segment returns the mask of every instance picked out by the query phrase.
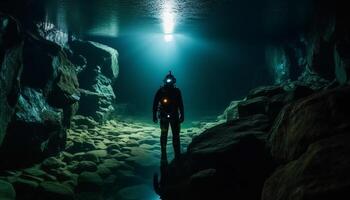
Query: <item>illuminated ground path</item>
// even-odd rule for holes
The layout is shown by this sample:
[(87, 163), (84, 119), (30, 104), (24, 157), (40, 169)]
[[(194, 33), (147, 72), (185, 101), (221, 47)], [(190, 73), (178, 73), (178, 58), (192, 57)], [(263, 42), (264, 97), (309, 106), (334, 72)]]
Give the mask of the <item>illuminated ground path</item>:
[[(98, 124), (94, 121), (88, 118), (80, 116), (75, 116), (72, 123), (72, 128), (68, 132), (67, 144), (66, 149), (57, 156), (48, 158), (41, 163), (35, 165), (25, 169), (5, 171), (0, 174), (0, 178), (12, 183), (16, 190), (18, 199), (35, 199), (39, 196), (46, 195), (45, 199), (80, 200), (155, 200), (160, 198), (153, 192), (153, 177), (154, 173), (159, 173), (160, 153), (160, 142), (159, 144), (160, 131), (157, 125), (144, 123), (133, 120), (126, 121), (116, 120), (110, 120), (103, 124)], [(186, 147), (196, 135), (215, 124), (216, 123), (194, 123), (195, 127), (182, 129), (181, 134), (182, 152), (186, 151)], [(169, 160), (173, 158), (171, 139), (171, 134), (169, 134), (168, 151), (168, 156)]]
[[(123, 200), (139, 199), (152, 200), (159, 199), (153, 191), (152, 184), (153, 174), (159, 171), (160, 153), (160, 142), (159, 144), (160, 131), (157, 125), (149, 124), (138, 122), (130, 122), (116, 121), (112, 120), (102, 125), (89, 128), (84, 126), (78, 126), (70, 131), (67, 152), (81, 149), (81, 146), (93, 146), (96, 150), (85, 152), (83, 151), (74, 153), (73, 156), (77, 158), (82, 157), (79, 162), (81, 163), (84, 157), (87, 158), (89, 154), (98, 156), (97, 169), (96, 173), (103, 178), (104, 185), (109, 188), (104, 188), (105, 192), (105, 198)], [(193, 136), (202, 131), (201, 128), (188, 128), (182, 130), (181, 135), (182, 151), (185, 151)], [(173, 159), (171, 138), (169, 133), (168, 146), (169, 159)], [(74, 168), (75, 162), (68, 164), (67, 168)], [(96, 160), (94, 156), (90, 156)]]

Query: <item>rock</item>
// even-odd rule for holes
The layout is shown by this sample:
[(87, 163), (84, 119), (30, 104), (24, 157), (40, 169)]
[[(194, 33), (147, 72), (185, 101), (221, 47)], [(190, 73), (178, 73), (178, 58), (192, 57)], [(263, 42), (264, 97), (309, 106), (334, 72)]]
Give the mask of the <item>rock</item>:
[(95, 163), (96, 163), (100, 162), (100, 158), (95, 154), (89, 153), (79, 152), (81, 153), (74, 154), (74, 159), (76, 159), (82, 161), (91, 161)]
[(87, 125), (89, 129), (90, 128), (93, 128), (97, 126), (98, 124), (98, 123), (89, 117), (81, 116), (82, 115), (77, 115), (73, 117), (73, 120), (74, 124), (79, 126), (80, 125)]
[(113, 79), (117, 78), (119, 72), (118, 59), (118, 52), (114, 49), (102, 44), (96, 42), (88, 41), (74, 40), (69, 44), (74, 53), (78, 55), (82, 55), (87, 61), (87, 68), (98, 66), (101, 66), (101, 70), (104, 75), (111, 79)]
[(265, 182), (262, 197), (263, 200), (274, 200), (291, 199), (295, 200), (318, 199), (348, 199), (350, 196), (348, 189), (350, 186), (350, 174), (349, 170), (350, 166), (350, 149), (349, 145), (350, 139), (348, 132), (344, 132), (344, 134), (336, 135), (319, 140), (316, 142), (309, 145), (307, 150), (297, 159), (281, 167), (273, 173), (271, 177)]
[[(104, 90), (102, 91), (91, 91), (82, 89), (80, 90), (81, 96), (80, 105), (79, 107), (78, 114), (86, 116), (90, 116), (95, 120), (99, 122), (107, 120), (110, 114), (114, 111), (114, 106), (113, 108), (112, 104), (115, 98), (115, 95), (109, 81), (105, 80), (102, 76), (99, 76), (102, 81), (97, 82), (96, 84), (101, 84), (99, 85), (95, 85), (96, 88), (101, 88)], [(103, 84), (108, 84), (107, 86)]]
[(45, 159), (42, 164), (41, 166), (42, 168), (47, 170), (48, 169), (52, 169), (59, 168), (65, 166), (65, 163), (58, 159), (54, 157), (50, 157), (50, 158)]
[(99, 158), (103, 158), (107, 157), (108, 153), (106, 150), (92, 150), (94, 151), (90, 151), (85, 154), (89, 154), (95, 156)]
[(67, 148), (65, 150), (70, 153), (77, 153), (83, 151), (88, 151), (96, 149), (95, 148), (95, 144), (94, 146), (93, 142), (87, 141), (84, 139), (80, 138), (76, 138), (71, 144), (67, 144)]
[(107, 168), (111, 170), (114, 170), (121, 166), (121, 162), (120, 162), (117, 160), (113, 158), (109, 158), (111, 159), (105, 159), (101, 165), (102, 166)]
[[(164, 198), (177, 199), (210, 199), (208, 196), (212, 198), (224, 198), (228, 195), (233, 199), (259, 199), (262, 187), (265, 180), (274, 168), (273, 162), (265, 148), (266, 141), (270, 124), (268, 117), (260, 114), (234, 120), (221, 124), (215, 126), (206, 130), (198, 136), (194, 138), (188, 147), (187, 153), (183, 155), (179, 161), (173, 161), (162, 176), (165, 177), (159, 191)], [(195, 181), (202, 177), (205, 181), (201, 183)], [(224, 186), (230, 185), (230, 188)], [(198, 188), (199, 186), (203, 189)]]
[(80, 191), (94, 191), (98, 192), (101, 191), (103, 183), (102, 179), (101, 178), (97, 173), (91, 172), (84, 172), (80, 174), (78, 178), (78, 183), (77, 190)]
[(70, 153), (65, 151), (64, 151), (62, 152), (61, 153), (62, 161), (64, 162), (68, 162), (72, 161), (74, 156)]
[(220, 119), (225, 119), (227, 121), (233, 120), (238, 118), (239, 117), (238, 112), (238, 104), (242, 101), (232, 101), (229, 106), (225, 109), (224, 113), (217, 118)]
[(78, 164), (75, 172), (78, 173), (82, 173), (80, 172), (86, 171), (93, 172), (97, 170), (97, 166), (96, 163), (95, 163), (91, 161), (80, 161), (82, 162), (78, 162), (80, 163)]
[(0, 147), (6, 134), (7, 127), (15, 111), (15, 107), (17, 103), (20, 89), (20, 78), (23, 65), (22, 55), (23, 45), (19, 44), (20, 36), (20, 31), (18, 22), (14, 19), (12, 17), (0, 14), (0, 24), (3, 24), (0, 28), (0, 94)]
[(20, 178), (19, 178), (12, 182), (13, 187), (15, 188), (16, 194), (16, 198), (21, 199), (34, 199), (35, 195), (36, 195), (36, 191), (39, 185), (37, 182), (24, 179)]
[(23, 173), (34, 176), (39, 177), (44, 177), (46, 174), (46, 172), (38, 168), (34, 168), (34, 167), (32, 168), (28, 168), (23, 170)]
[(258, 97), (250, 99), (248, 99), (245, 101), (241, 101), (238, 105), (238, 115), (240, 118), (250, 116), (256, 114), (266, 114), (267, 112), (269, 100), (267, 97), (261, 96), (263, 97)]
[(0, 199), (5, 200), (15, 200), (16, 198), (16, 193), (11, 183), (9, 183), (5, 181), (0, 180)]
[(38, 189), (38, 199), (46, 200), (46, 199), (65, 200), (74, 200), (74, 194), (72, 190), (68, 187), (66, 185), (54, 182), (53, 182), (46, 181), (41, 183)]
[(120, 145), (119, 145), (115, 143), (108, 145), (107, 150), (109, 153), (113, 150), (120, 150)]
[(78, 113), (85, 116), (91, 116), (97, 121), (103, 121), (107, 119), (110, 114), (114, 111), (113, 102), (114, 104), (115, 95), (111, 85), (113, 81), (117, 78), (119, 72), (118, 59), (118, 52), (110, 47), (94, 42), (88, 41), (74, 40), (69, 44), (71, 49), (77, 56), (83, 56), (86, 60), (86, 65), (78, 75), (80, 85), (82, 90), (80, 90), (82, 94)]
[(96, 172), (103, 178), (105, 178), (111, 174), (112, 174), (111, 170), (108, 168), (109, 167), (103, 164), (99, 164), (101, 165), (98, 165), (97, 170)]
[(75, 180), (76, 179), (78, 175), (70, 172), (71, 171), (69, 171), (65, 169), (59, 169), (61, 170), (57, 170), (55, 174), (55, 176), (58, 178), (56, 179), (62, 182), (62, 181), (73, 180), (71, 179)]
[(273, 85), (269, 86), (264, 86), (258, 87), (250, 91), (247, 96), (247, 99), (252, 99), (258, 97), (271, 97), (285, 92), (284, 88), (280, 85)]
[(287, 106), (283, 110), (276, 121), (271, 133), (269, 141), (271, 152), (274, 158), (282, 162), (292, 161), (297, 158), (306, 151), (307, 147), (312, 143), (320, 139), (348, 131), (350, 127), (349, 124), (348, 126), (350, 109), (348, 108), (347, 103), (350, 99), (350, 87), (344, 87), (318, 93)]
[[(62, 113), (48, 105), (42, 93), (30, 88), (23, 88), (21, 92), (16, 110), (17, 111), (7, 129), (7, 134), (3, 143), (0, 153), (3, 158), (7, 158), (7, 165), (23, 165), (35, 162), (47, 156), (55, 154), (64, 148), (65, 145), (66, 133), (62, 126)], [(17, 139), (21, 137), (21, 141)]]

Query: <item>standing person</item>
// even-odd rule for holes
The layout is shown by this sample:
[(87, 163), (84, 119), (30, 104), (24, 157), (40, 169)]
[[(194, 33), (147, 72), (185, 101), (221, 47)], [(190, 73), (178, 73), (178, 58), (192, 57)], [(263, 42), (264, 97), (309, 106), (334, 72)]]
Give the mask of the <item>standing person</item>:
[(157, 123), (159, 118), (160, 122), (161, 134), (160, 140), (161, 146), (161, 161), (167, 161), (167, 156), (166, 149), (168, 133), (169, 125), (170, 125), (172, 132), (173, 138), (173, 145), (175, 157), (175, 161), (179, 159), (181, 153), (180, 146), (180, 125), (184, 120), (184, 109), (183, 102), (180, 90), (176, 86), (175, 88), (176, 79), (170, 71), (166, 76), (164, 80), (164, 84), (156, 93), (153, 104), (153, 119), (154, 123)]

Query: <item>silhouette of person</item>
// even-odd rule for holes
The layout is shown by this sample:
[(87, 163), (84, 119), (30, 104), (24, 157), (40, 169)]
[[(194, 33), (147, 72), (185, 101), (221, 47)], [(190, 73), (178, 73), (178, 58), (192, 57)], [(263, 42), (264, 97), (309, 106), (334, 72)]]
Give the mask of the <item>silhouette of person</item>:
[(184, 120), (184, 109), (182, 97), (181, 92), (176, 86), (175, 88), (176, 79), (170, 71), (166, 76), (164, 80), (164, 84), (156, 93), (153, 104), (153, 119), (154, 123), (158, 123), (158, 119), (160, 119), (161, 137), (160, 136), (161, 150), (161, 162), (167, 162), (167, 156), (166, 149), (168, 133), (169, 125), (171, 126), (174, 152), (175, 156), (175, 160), (179, 159), (181, 153), (180, 146), (180, 125)]

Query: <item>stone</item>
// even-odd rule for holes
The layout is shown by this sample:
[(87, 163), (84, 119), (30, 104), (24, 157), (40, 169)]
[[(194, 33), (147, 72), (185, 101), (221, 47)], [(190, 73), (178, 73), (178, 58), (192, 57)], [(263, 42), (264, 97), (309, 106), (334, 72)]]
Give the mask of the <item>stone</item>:
[(244, 117), (245, 117), (257, 114), (266, 114), (267, 112), (269, 100), (267, 97), (261, 96), (263, 97), (255, 97), (257, 98), (248, 99), (239, 103), (238, 104), (238, 114), (239, 118)]
[[(228, 195), (233, 199), (259, 199), (264, 182), (274, 169), (274, 163), (266, 149), (266, 141), (268, 137), (268, 131), (271, 125), (268, 116), (261, 114), (251, 116), (229, 121), (209, 128), (192, 140), (187, 149), (187, 152), (181, 156), (179, 160), (172, 161), (161, 174), (160, 188), (156, 190), (165, 198), (184, 199), (224, 199)], [(155, 181), (155, 189), (159, 181)]]
[(80, 56), (86, 58), (86, 64), (78, 75), (81, 89), (81, 98), (78, 113), (85, 116), (90, 116), (99, 122), (107, 120), (114, 110), (113, 103), (114, 99), (116, 98), (111, 84), (112, 84), (117, 77), (119, 72), (118, 59), (118, 52), (114, 49), (104, 45), (95, 42), (87, 41), (75, 40), (69, 43), (70, 49), (75, 53), (75, 57)]
[[(57, 153), (64, 148), (65, 145), (66, 133), (62, 125), (62, 113), (48, 105), (42, 93), (36, 90), (29, 88), (22, 88), (17, 106), (17, 111), (7, 129), (7, 135), (0, 151), (1, 156), (8, 161), (6, 164), (11, 165), (24, 165), (27, 163), (32, 163), (49, 156)], [(21, 141), (17, 139), (21, 137)]]
[(74, 200), (74, 194), (72, 190), (68, 187), (66, 185), (55, 182), (52, 182), (46, 181), (41, 183), (38, 189), (38, 199), (46, 200), (46, 199), (65, 200)]
[[(238, 104), (242, 101), (232, 101), (229, 106), (225, 109), (224, 113), (217, 118), (220, 119), (225, 119), (227, 121), (233, 120), (238, 118), (239, 117), (238, 112)], [(199, 126), (198, 124), (197, 126)]]
[(46, 172), (38, 168), (34, 168), (34, 167), (32, 168), (28, 168), (23, 170), (23, 173), (34, 176), (38, 177), (42, 177), (46, 175)]
[(98, 124), (98, 123), (89, 117), (87, 117), (79, 115), (75, 115), (72, 120), (74, 123), (74, 124), (79, 126), (80, 125), (87, 125), (89, 129), (90, 128), (93, 128), (97, 126)]
[(46, 169), (50, 169), (59, 168), (65, 166), (65, 163), (58, 159), (54, 157), (50, 157), (50, 158), (45, 159), (42, 164), (41, 166), (42, 168), (48, 170)]
[(99, 158), (105, 158), (108, 154), (109, 153), (105, 150), (93, 150), (88, 152), (85, 154), (89, 154), (94, 155)]
[(98, 192), (101, 191), (103, 183), (102, 179), (101, 178), (97, 173), (91, 172), (83, 172), (79, 175), (78, 179), (78, 183), (77, 190), (80, 191), (94, 191)]
[(0, 92), (1, 90), (0, 97), (0, 147), (6, 134), (6, 130), (9, 123), (15, 111), (15, 107), (17, 103), (19, 95), (20, 87), (20, 80), (21, 72), (23, 68), (23, 63), (22, 56), (23, 46), (18, 44), (18, 40), (20, 40), (20, 35), (19, 24), (12, 17), (0, 14), (0, 24), (7, 24), (1, 27), (0, 34)]
[(325, 91), (315, 94), (289, 105), (285, 107), (276, 120), (271, 132), (271, 135), (269, 141), (271, 152), (275, 159), (281, 162), (286, 162), (294, 160), (304, 153), (310, 144), (320, 139), (348, 131), (349, 131), (350, 127), (348, 124), (350, 110), (347, 104), (350, 99), (350, 87), (344, 87)]
[(12, 182), (13, 187), (15, 188), (16, 194), (16, 198), (21, 199), (34, 199), (35, 195), (36, 195), (36, 191), (39, 185), (37, 182), (24, 179), (20, 178), (19, 178)]
[(87, 67), (102, 66), (101, 72), (106, 76), (109, 78), (113, 79), (117, 78), (119, 72), (118, 59), (118, 52), (114, 49), (105, 45), (96, 42), (88, 41), (74, 40), (69, 44), (74, 53), (81, 55), (87, 60)]
[(298, 158), (278, 168), (265, 182), (262, 195), (262, 200), (274, 200), (291, 199), (295, 200), (318, 199), (349, 199), (350, 195), (348, 189), (350, 186), (350, 175), (349, 171), (350, 165), (350, 149), (349, 145), (350, 139), (348, 132), (344, 132), (344, 134), (334, 135), (317, 141), (309, 145), (306, 151)]
[(113, 158), (109, 158), (111, 159), (105, 159), (101, 165), (102, 166), (107, 168), (111, 170), (114, 170), (118, 168), (118, 166), (119, 168), (121, 164), (122, 163), (117, 160)]
[(91, 161), (82, 161), (77, 165), (77, 169), (76, 172), (78, 173), (82, 173), (80, 172), (86, 171), (93, 172), (97, 170), (97, 166), (96, 163), (95, 163)]
[(0, 180), (0, 199), (5, 200), (15, 200), (16, 198), (16, 193), (11, 183), (5, 182), (7, 181)]
[(105, 178), (111, 174), (112, 174), (112, 171), (108, 168), (109, 167), (103, 164), (99, 164), (101, 165), (98, 165), (97, 170), (96, 172), (103, 178)]
[(77, 153), (83, 151), (87, 151), (94, 150), (95, 148), (93, 142), (89, 142), (81, 138), (76, 138), (72, 143), (67, 145), (67, 148), (65, 150), (70, 153)]
[(280, 85), (273, 85), (269, 86), (262, 86), (255, 88), (248, 93), (247, 98), (248, 99), (252, 99), (258, 97), (271, 97), (285, 92), (284, 88)]

